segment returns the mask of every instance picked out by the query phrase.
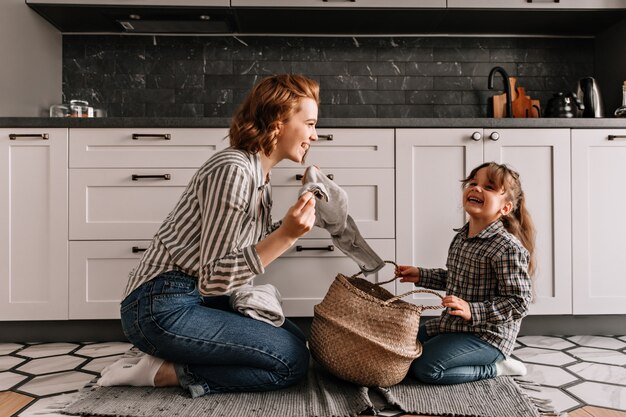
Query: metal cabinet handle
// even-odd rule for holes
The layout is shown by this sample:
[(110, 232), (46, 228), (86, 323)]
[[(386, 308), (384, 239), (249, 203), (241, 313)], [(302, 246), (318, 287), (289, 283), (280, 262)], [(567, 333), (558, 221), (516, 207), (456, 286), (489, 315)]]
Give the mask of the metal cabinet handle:
[[(303, 174), (296, 174), (295, 177), (295, 179), (301, 181), (303, 177)], [(334, 174), (329, 174), (325, 175), (331, 180), (334, 180)]]
[(136, 181), (142, 179), (157, 179), (170, 180), (172, 175), (168, 174), (146, 175), (145, 175), (133, 174), (131, 176), (132, 181)]
[(333, 134), (328, 134), (326, 135), (318, 135), (318, 140), (323, 140), (332, 141), (334, 137)]
[(141, 248), (137, 246), (133, 246), (132, 249), (132, 253), (137, 253), (144, 252), (148, 249), (146, 248)]
[(608, 140), (611, 141), (615, 140), (616, 139), (626, 139), (626, 135), (608, 135)]
[(479, 132), (475, 132), (471, 135), (471, 139), (475, 141), (480, 141), (482, 138), (482, 134)]
[(500, 136), (501, 135), (497, 132), (492, 132), (489, 137), (491, 139), (489, 140), (495, 141), (499, 140)]
[(353, 3), (357, 1), (355, 0), (321, 0), (324, 2), (351, 2)]
[(556, 3), (560, 3), (560, 0), (546, 0), (542, 1), (536, 0), (527, 0), (527, 3), (534, 3), (532, 2), (538, 3), (542, 2), (547, 3), (551, 2)]
[(143, 138), (154, 138), (167, 140), (171, 140), (171, 134), (168, 133), (164, 134), (157, 134), (159, 133), (153, 134), (144, 134), (134, 133), (133, 132), (132, 137), (133, 140), (137, 140)]
[(310, 250), (317, 250), (334, 251), (334, 245), (331, 245), (319, 247), (306, 247), (299, 245), (297, 246), (296, 247), (296, 251), (298, 252)]
[(49, 138), (49, 134), (47, 133), (36, 133), (28, 134), (30, 133), (24, 134), (18, 134), (13, 133), (9, 134), (9, 140), (15, 140), (19, 138), (39, 138), (44, 140), (48, 140)]

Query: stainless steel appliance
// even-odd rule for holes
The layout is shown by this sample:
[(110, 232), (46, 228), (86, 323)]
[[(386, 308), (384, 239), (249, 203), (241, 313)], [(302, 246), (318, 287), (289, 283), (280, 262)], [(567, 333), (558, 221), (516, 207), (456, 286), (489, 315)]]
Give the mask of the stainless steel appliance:
[(604, 105), (601, 93), (597, 81), (592, 77), (584, 77), (579, 80), (577, 95), (584, 105), (584, 109), (582, 112), (582, 117), (587, 118), (600, 118), (604, 117)]

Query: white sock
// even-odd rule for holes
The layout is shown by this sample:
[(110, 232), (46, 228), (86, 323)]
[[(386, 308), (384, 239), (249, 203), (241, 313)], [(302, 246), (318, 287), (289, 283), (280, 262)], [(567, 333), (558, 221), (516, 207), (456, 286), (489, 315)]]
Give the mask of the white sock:
[(123, 358), (110, 365), (101, 371), (101, 377), (97, 383), (101, 386), (115, 386), (119, 385), (142, 386), (155, 386), (154, 379), (159, 369), (165, 360), (148, 355), (143, 356), (132, 358)]
[(495, 363), (496, 366), (497, 376), (522, 376), (526, 375), (527, 371), (526, 367), (522, 362), (517, 360), (510, 357), (508, 357), (503, 360), (499, 361)]

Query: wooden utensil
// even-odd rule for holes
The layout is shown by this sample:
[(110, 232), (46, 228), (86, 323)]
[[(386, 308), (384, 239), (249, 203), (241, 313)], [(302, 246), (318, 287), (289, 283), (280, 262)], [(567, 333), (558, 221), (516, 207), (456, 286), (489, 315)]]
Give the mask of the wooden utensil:
[[(506, 93), (498, 95), (494, 95), (492, 98), (493, 102), (492, 106), (493, 110), (493, 118), (503, 118), (507, 116), (506, 111)], [(517, 98), (517, 93), (515, 87), (516, 81), (516, 77), (509, 77), (509, 83), (512, 97), (512, 101)]]
[(517, 97), (512, 103), (512, 110), (514, 118), (528, 118), (532, 110), (532, 103), (530, 97), (526, 96), (525, 88), (521, 87), (517, 87)]
[(521, 87), (517, 87), (517, 98), (512, 102), (513, 117), (518, 118), (536, 118), (540, 117), (540, 104), (539, 100), (535, 100), (526, 95), (525, 88)]

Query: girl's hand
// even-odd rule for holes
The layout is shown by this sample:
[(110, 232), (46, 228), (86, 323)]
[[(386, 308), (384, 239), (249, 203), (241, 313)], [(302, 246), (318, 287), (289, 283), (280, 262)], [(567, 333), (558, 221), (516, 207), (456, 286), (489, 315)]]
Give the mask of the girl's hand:
[(288, 238), (295, 240), (307, 233), (313, 227), (315, 220), (315, 198), (312, 192), (305, 192), (287, 212), (280, 227)]
[(402, 265), (398, 265), (395, 271), (396, 276), (401, 276), (400, 282), (408, 282), (419, 283), (419, 272), (418, 268), (414, 266)]
[(456, 296), (448, 295), (443, 298), (442, 303), (443, 306), (449, 309), (448, 314), (458, 316), (462, 318), (467, 321), (471, 320), (471, 312), (470, 305), (464, 300)]

